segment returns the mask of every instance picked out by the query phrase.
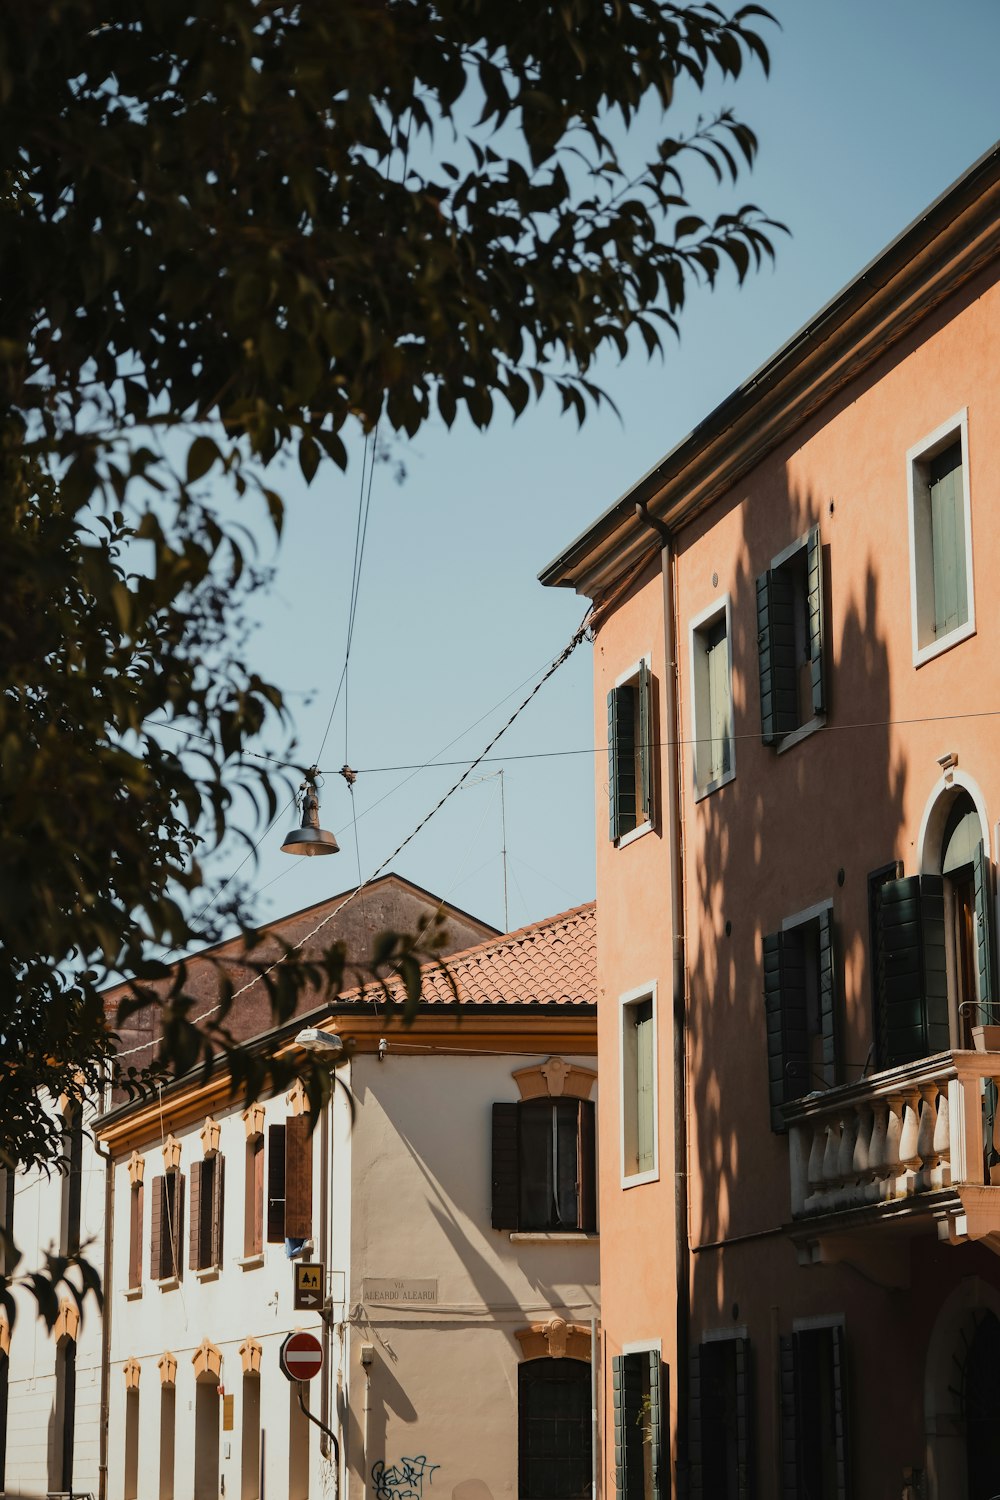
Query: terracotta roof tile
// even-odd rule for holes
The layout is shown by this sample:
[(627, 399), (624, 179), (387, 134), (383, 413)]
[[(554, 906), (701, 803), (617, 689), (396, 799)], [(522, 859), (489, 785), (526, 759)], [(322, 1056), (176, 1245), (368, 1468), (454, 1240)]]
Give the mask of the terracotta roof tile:
[[(447, 974), (435, 964), (422, 965), (422, 1005), (454, 1005), (456, 997), (448, 976), (453, 979), (460, 1005), (597, 1005), (596, 956), (596, 905), (591, 902), (447, 957)], [(349, 1004), (378, 994), (371, 985), (343, 993), (336, 1005)], [(389, 990), (401, 1003), (406, 997), (401, 981), (392, 981)]]

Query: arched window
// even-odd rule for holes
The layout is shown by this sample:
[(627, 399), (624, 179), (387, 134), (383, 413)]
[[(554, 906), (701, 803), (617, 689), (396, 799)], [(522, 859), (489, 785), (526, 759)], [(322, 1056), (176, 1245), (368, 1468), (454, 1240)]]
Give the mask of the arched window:
[(521, 1364), (518, 1369), (518, 1500), (581, 1500), (590, 1494), (592, 1476), (591, 1367), (587, 1362), (566, 1357), (536, 1359)]

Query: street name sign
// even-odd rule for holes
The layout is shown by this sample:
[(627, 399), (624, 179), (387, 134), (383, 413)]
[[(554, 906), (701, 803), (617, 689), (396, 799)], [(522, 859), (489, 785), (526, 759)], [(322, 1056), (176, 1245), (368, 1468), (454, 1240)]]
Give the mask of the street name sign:
[(325, 1281), (325, 1267), (323, 1263), (297, 1263), (294, 1267), (294, 1294), (293, 1305), (295, 1310), (320, 1310), (323, 1304)]
[(282, 1373), (291, 1381), (303, 1381), (311, 1379), (321, 1370), (323, 1361), (323, 1352), (321, 1343), (315, 1336), (307, 1332), (297, 1332), (289, 1335), (282, 1343), (279, 1353), (279, 1362)]

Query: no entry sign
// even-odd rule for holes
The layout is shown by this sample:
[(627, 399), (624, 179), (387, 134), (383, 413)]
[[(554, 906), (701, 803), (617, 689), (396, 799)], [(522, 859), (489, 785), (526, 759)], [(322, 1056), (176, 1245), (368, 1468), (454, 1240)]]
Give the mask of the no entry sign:
[(281, 1345), (279, 1353), (279, 1361), (281, 1370), (290, 1381), (302, 1381), (311, 1379), (320, 1371), (323, 1361), (322, 1345), (315, 1336), (307, 1332), (297, 1332), (288, 1336)]

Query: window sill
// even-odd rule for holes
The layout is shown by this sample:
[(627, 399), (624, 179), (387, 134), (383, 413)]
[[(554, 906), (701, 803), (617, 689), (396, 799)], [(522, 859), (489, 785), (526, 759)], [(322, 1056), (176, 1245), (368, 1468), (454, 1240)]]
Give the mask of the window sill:
[(254, 1254), (237, 1258), (237, 1264), (242, 1270), (246, 1271), (258, 1268), (264, 1265), (264, 1256), (263, 1252), (258, 1252)]
[(166, 1277), (155, 1280), (153, 1284), (157, 1286), (161, 1292), (168, 1292), (178, 1288), (180, 1284), (180, 1279), (176, 1276)]
[(824, 728), (826, 724), (826, 714), (815, 716), (802, 725), (798, 729), (783, 736), (776, 748), (776, 752), (779, 756), (816, 732)]
[(917, 648), (914, 653), (914, 667), (918, 668), (976, 634), (976, 628), (974, 618), (945, 635)]
[(195, 1268), (195, 1277), (200, 1282), (205, 1282), (214, 1280), (218, 1278), (221, 1268), (217, 1265), (213, 1265), (215, 1266)]
[(512, 1243), (531, 1243), (542, 1242), (577, 1243), (596, 1242), (599, 1238), (598, 1231), (576, 1231), (524, 1231), (510, 1232), (509, 1238)]
[(735, 770), (731, 770), (721, 777), (708, 783), (703, 787), (695, 787), (694, 799), (696, 803), (706, 798), (734, 780), (736, 775)]
[(124, 1294), (125, 1300), (133, 1301), (137, 1300), (143, 1296), (143, 1286), (125, 1288)]
[(621, 1179), (621, 1188), (625, 1190), (659, 1181), (658, 1167), (646, 1172), (624, 1175)]
[(621, 849), (634, 842), (641, 837), (653, 831), (654, 826), (652, 822), (647, 820), (625, 834), (620, 836), (616, 843), (616, 848)]

